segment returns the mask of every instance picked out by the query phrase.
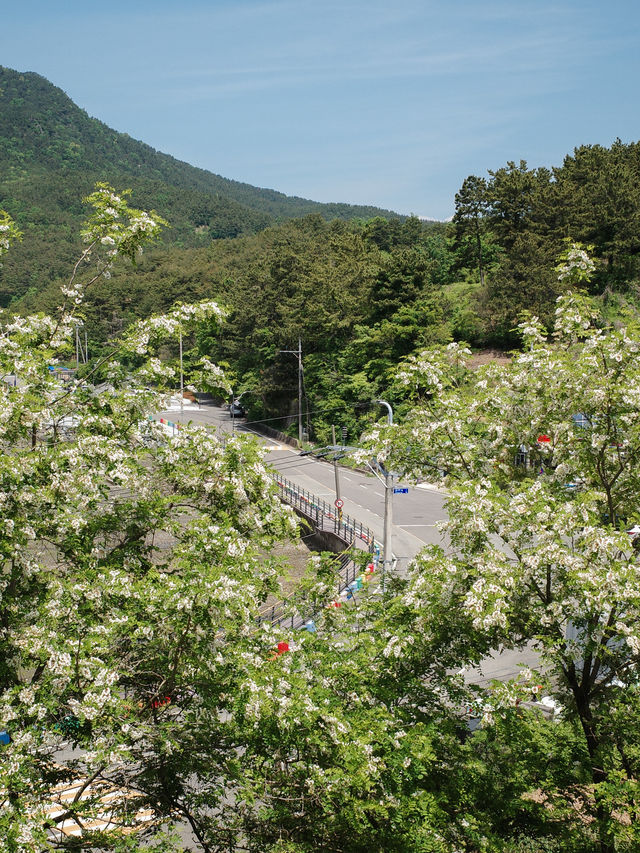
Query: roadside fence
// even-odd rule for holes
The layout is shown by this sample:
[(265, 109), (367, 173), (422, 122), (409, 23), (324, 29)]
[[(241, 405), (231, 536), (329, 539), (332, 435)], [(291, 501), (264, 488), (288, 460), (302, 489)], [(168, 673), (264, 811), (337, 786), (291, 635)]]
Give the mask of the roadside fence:
[(312, 520), (317, 529), (332, 532), (344, 540), (372, 553), (374, 552), (375, 540), (373, 532), (360, 522), (341, 512), (335, 507), (277, 474), (273, 476), (279, 490), (279, 494), (282, 500), (299, 510)]
[[(380, 549), (372, 531), (360, 522), (345, 514), (338, 513), (337, 508), (275, 473), (274, 479), (277, 484), (280, 498), (312, 521), (317, 530), (331, 532), (347, 543), (346, 549), (335, 557), (338, 564), (338, 587), (335, 599), (325, 605), (340, 607), (343, 602), (352, 598), (378, 566)], [(268, 621), (275, 626), (294, 630), (303, 629), (315, 632), (315, 618), (317, 611), (306, 614), (293, 611), (285, 600), (263, 609), (258, 622)], [(371, 554), (367, 567), (363, 572), (361, 556), (363, 552)]]

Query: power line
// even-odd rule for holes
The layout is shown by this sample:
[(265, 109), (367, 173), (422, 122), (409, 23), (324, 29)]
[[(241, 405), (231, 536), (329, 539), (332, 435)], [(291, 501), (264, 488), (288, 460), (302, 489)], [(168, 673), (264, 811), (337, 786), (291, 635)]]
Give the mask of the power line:
[(295, 468), (313, 464), (313, 460), (306, 460), (300, 461), (296, 458), (291, 460), (283, 460), (279, 465), (277, 469), (273, 463), (267, 463), (277, 471), (283, 470), (287, 470)]
[[(283, 416), (268, 418), (264, 418), (252, 421), (246, 421), (241, 424), (240, 427), (255, 424), (261, 424), (275, 421), (279, 421), (297, 418), (297, 415), (286, 415), (288, 416)], [(328, 408), (324, 409), (320, 408), (309, 411), (307, 411), (306, 415), (322, 414), (322, 413), (327, 414), (344, 411), (345, 406), (337, 407)], [(366, 403), (355, 403), (351, 405), (352, 408), (357, 409), (365, 409), (370, 407), (373, 405), (370, 401)]]
[[(235, 428), (241, 430), (243, 426), (259, 425), (277, 421), (292, 420), (297, 418), (297, 414), (293, 415), (289, 415), (256, 419), (253, 421), (243, 421), (237, 424)], [(306, 412), (304, 417), (317, 414), (330, 414), (338, 412), (342, 412), (349, 406), (344, 405), (327, 408), (318, 408)], [(349, 408), (363, 410), (372, 407), (372, 402), (364, 403), (352, 403)], [(215, 426), (216, 428), (217, 424), (200, 423), (199, 421), (193, 421), (195, 425)], [(170, 410), (163, 410), (160, 414), (164, 415)]]

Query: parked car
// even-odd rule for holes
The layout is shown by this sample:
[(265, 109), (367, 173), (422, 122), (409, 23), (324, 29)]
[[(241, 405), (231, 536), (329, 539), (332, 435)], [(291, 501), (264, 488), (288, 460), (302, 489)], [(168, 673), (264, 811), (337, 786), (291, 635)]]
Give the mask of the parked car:
[(239, 400), (235, 400), (230, 404), (229, 411), (231, 417), (244, 417), (246, 414), (246, 412)]

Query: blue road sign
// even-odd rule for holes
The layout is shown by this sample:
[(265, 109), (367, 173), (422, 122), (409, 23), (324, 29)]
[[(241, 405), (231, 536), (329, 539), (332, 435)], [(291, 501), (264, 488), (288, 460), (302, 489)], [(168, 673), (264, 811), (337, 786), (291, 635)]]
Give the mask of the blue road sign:
[(410, 491), (407, 487), (394, 487), (393, 492), (395, 494), (406, 494)]

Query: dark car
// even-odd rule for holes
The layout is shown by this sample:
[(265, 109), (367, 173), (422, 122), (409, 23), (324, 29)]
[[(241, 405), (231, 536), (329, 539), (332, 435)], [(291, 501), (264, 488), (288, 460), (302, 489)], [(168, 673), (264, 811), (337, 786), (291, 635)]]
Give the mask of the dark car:
[(241, 404), (239, 400), (235, 400), (230, 404), (229, 411), (231, 417), (243, 417), (247, 414), (244, 408)]

